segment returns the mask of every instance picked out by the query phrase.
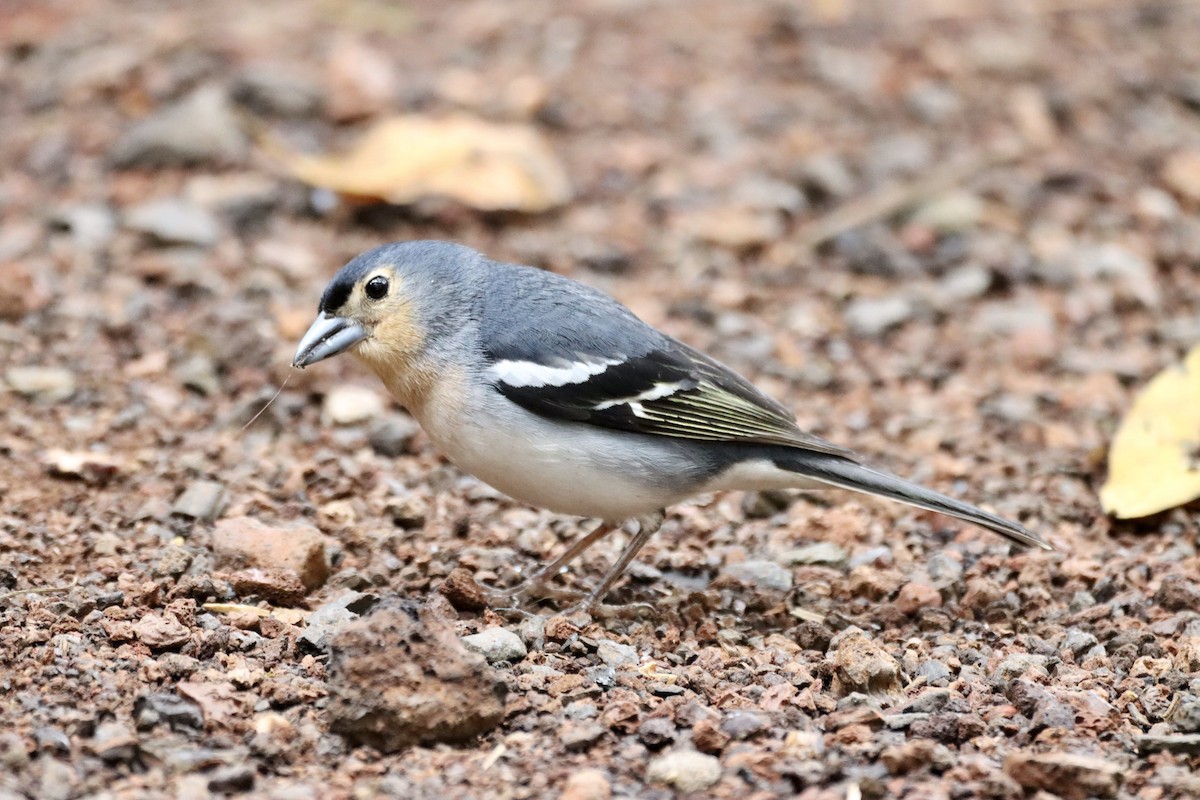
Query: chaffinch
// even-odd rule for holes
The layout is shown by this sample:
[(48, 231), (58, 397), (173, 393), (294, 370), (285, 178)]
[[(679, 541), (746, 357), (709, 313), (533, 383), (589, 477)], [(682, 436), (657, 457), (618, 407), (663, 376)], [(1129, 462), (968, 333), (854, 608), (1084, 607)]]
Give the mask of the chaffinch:
[(317, 318), (301, 340), (292, 366), (301, 367), (350, 351), (380, 378), (392, 395), (418, 420), (432, 441), (456, 466), (520, 501), (557, 512), (600, 519), (604, 523), (513, 590), (490, 592), (489, 602), (521, 603), (543, 593), (547, 579), (626, 519), (638, 518), (639, 530), (579, 609), (592, 609), (662, 522), (664, 509), (695, 495), (714, 491), (840, 488), (875, 495), (955, 517), (995, 532), (1020, 545), (1052, 549), (1041, 537), (1016, 523), (868, 465), (852, 451), (800, 430), (790, 412), (729, 368), (644, 323), (617, 300), (571, 279), (535, 268), (493, 261), (465, 246), (435, 240), (387, 244), (356, 256), (335, 275), (321, 297)]

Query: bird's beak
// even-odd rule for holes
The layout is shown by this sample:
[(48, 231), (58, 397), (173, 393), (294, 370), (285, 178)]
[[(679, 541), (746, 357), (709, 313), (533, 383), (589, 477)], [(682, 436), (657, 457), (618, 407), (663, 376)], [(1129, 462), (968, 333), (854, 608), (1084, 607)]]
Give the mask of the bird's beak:
[(369, 336), (367, 330), (359, 323), (344, 317), (331, 316), (321, 313), (302, 338), (291, 366), (302, 368), (343, 352)]

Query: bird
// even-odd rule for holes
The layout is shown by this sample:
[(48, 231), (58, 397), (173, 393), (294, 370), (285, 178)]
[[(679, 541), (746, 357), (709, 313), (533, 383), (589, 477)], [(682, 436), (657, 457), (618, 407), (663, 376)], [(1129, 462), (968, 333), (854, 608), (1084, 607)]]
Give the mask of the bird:
[(292, 366), (301, 369), (342, 353), (353, 353), (419, 423), (435, 447), (454, 465), (520, 502), (566, 515), (599, 519), (600, 525), (571, 544), (564, 553), (511, 589), (486, 589), (485, 599), (495, 607), (517, 607), (533, 599), (552, 597), (548, 582), (589, 547), (633, 519), (639, 524), (616, 560), (572, 612), (593, 611), (663, 521), (666, 509), (695, 496), (723, 490), (842, 489), (877, 496), (954, 517), (996, 533), (1022, 547), (1053, 548), (1040, 536), (1024, 526), (868, 464), (853, 451), (801, 430), (791, 412), (730, 368), (642, 321), (629, 308), (601, 291), (557, 273), (491, 259), (468, 246), (442, 241), (408, 241), (380, 245), (353, 258), (336, 273), (321, 295), (316, 318), (301, 339)]

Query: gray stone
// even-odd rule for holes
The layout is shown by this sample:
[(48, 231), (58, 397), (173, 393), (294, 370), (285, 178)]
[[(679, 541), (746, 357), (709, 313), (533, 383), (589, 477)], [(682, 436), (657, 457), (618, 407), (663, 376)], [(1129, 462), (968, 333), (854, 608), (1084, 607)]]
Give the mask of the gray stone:
[(658, 757), (650, 762), (646, 775), (646, 782), (666, 784), (683, 793), (704, 791), (720, 780), (722, 769), (718, 758), (692, 750), (676, 750)]
[(51, 218), (52, 223), (70, 232), (73, 243), (77, 249), (85, 251), (96, 251), (106, 246), (111, 240), (116, 230), (116, 219), (111, 209), (101, 204), (76, 204), (59, 209)]
[(378, 602), (379, 598), (375, 595), (354, 591), (347, 591), (342, 595), (318, 607), (308, 616), (304, 630), (297, 638), (298, 643), (315, 651), (324, 652), (328, 650), (332, 637), (348, 623), (358, 618)]
[(232, 91), (234, 101), (259, 113), (284, 117), (306, 117), (315, 115), (320, 111), (323, 101), (322, 86), (281, 65), (260, 64), (247, 68), (237, 80)]
[(248, 151), (248, 143), (224, 91), (218, 86), (206, 86), (198, 89), (177, 103), (167, 107), (130, 128), (117, 142), (111, 154), (112, 160), (117, 167), (153, 167), (235, 163), (243, 159)]
[(97, 726), (92, 743), (92, 750), (102, 760), (110, 763), (130, 761), (136, 756), (138, 748), (138, 740), (136, 734), (124, 724), (114, 721), (107, 721)]
[(772, 561), (762, 560), (748, 560), (743, 562), (727, 565), (722, 570), (722, 574), (736, 579), (755, 588), (786, 592), (792, 590), (793, 580), (791, 571)]
[(372, 448), (377, 454), (388, 457), (397, 457), (410, 452), (412, 442), (420, 429), (418, 424), (410, 416), (398, 414), (388, 414), (372, 423), (368, 435), (368, 440)]
[(939, 661), (930, 659), (922, 662), (918, 665), (917, 671), (917, 675), (925, 678), (928, 685), (935, 686), (946, 682), (953, 677), (953, 673), (946, 665)]
[(791, 566), (798, 565), (820, 565), (834, 567), (841, 567), (846, 565), (849, 557), (847, 552), (837, 545), (827, 542), (818, 542), (782, 552), (776, 560), (785, 565)]
[(1148, 734), (1137, 737), (1137, 744), (1139, 752), (1143, 755), (1156, 752), (1168, 752), (1187, 755), (1195, 755), (1200, 754), (1200, 734), (1172, 734), (1160, 735)]
[(844, 312), (844, 316), (851, 331), (858, 335), (870, 337), (877, 337), (911, 319), (916, 313), (915, 303), (905, 295), (892, 295), (879, 298), (858, 298), (850, 302)]
[(10, 367), (5, 374), (5, 380), (11, 390), (24, 396), (44, 402), (54, 403), (63, 401), (71, 397), (77, 389), (74, 374), (66, 368), (38, 366)]
[(129, 210), (124, 217), (124, 223), (127, 228), (143, 233), (164, 244), (177, 245), (190, 245), (207, 248), (215, 245), (220, 236), (220, 224), (212, 213), (197, 204), (177, 198), (148, 201)]
[(476, 652), (481, 653), (490, 664), (502, 662), (516, 663), (527, 655), (527, 649), (521, 638), (516, 634), (502, 627), (493, 627), (476, 634), (462, 637), (462, 642), (467, 649)]
[(603, 664), (616, 669), (636, 667), (639, 661), (639, 657), (636, 648), (607, 639), (599, 640), (597, 654)]
[(198, 480), (191, 483), (175, 502), (171, 510), (173, 515), (207, 522), (211, 522), (219, 517), (227, 505), (228, 497), (224, 486), (218, 482), (206, 480)]

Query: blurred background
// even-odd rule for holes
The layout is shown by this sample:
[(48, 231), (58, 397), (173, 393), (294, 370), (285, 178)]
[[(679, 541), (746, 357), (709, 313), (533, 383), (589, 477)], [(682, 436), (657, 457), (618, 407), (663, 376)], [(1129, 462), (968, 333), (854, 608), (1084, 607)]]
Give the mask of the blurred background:
[[(1073, 554), (1052, 593), (1020, 598), (1063, 608), (1107, 579), (1102, 599), (1147, 587), (1150, 571), (1194, 562), (1195, 511), (1175, 510), (1142, 527), (1113, 525), (1098, 508), (1106, 445), (1138, 387), (1200, 340), (1200, 6), (1193, 2), (910, 0), (782, 2), (586, 0), (565, 4), (519, 0), (301, 0), (170, 2), (139, 0), (4, 1), (0, 18), (0, 591), (78, 583), (71, 597), (128, 589), (125, 607), (159, 608), (167, 597), (129, 589), (206, 573), (214, 563), (199, 530), (219, 516), (308, 522), (337, 539), (332, 564), (342, 583), (406, 595), (426, 591), (458, 564), (501, 576), (513, 555), (532, 565), (574, 534), (573, 523), (513, 506), (447, 468), (371, 377), (347, 358), (297, 373), (261, 420), (237, 432), (278, 388), (327, 279), (352, 255), (388, 240), (455, 239), (494, 256), (570, 275), (614, 294), (647, 320), (732, 365), (795, 410), (803, 427), (881, 460), (889, 468), (1023, 519)], [(816, 535), (914, 581), (928, 580), (929, 516), (868, 503), (841, 517), (827, 507), (751, 497), (683, 510), (643, 559), (664, 573), (709, 574), (725, 563)], [(824, 599), (867, 611), (897, 586), (858, 591), (840, 576)], [(937, 528), (968, 568), (993, 542)], [(128, 706), (132, 690), (113, 690), (113, 708)], [(117, 647), (91, 628), (89, 647)], [(1011, 621), (1017, 604), (993, 612)]]

